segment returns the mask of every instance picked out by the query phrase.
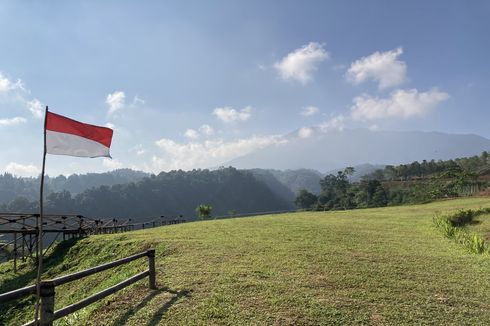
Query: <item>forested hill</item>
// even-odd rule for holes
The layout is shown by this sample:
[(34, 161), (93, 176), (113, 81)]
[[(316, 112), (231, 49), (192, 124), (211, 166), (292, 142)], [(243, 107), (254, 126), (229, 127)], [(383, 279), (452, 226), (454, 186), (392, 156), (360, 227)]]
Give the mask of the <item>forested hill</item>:
[[(285, 210), (293, 208), (293, 204), (277, 195), (263, 182), (257, 179), (252, 173), (231, 168), (223, 168), (213, 171), (207, 170), (179, 171), (163, 172), (158, 175), (152, 175), (137, 182), (92, 188), (74, 196), (68, 191), (53, 192), (46, 196), (46, 212), (53, 213), (75, 213), (93, 217), (146, 218), (150, 217), (183, 215), (188, 218), (196, 215), (195, 208), (201, 204), (210, 204), (213, 208), (213, 215), (237, 214), (277, 210)], [(32, 212), (37, 210), (37, 202), (19, 198), (7, 204), (0, 205), (0, 211), (15, 211)]]
[[(102, 173), (74, 174), (67, 177), (63, 175), (55, 177), (45, 176), (45, 192), (48, 194), (54, 192), (59, 192), (64, 190), (68, 191), (73, 195), (79, 194), (88, 189), (105, 185), (110, 186), (118, 184), (122, 184), (139, 181), (145, 177), (149, 176), (149, 174), (141, 171), (136, 171), (129, 169), (119, 169), (110, 172)], [(5, 204), (19, 197), (32, 201), (38, 199), (40, 181), (39, 177), (35, 178), (26, 178), (16, 177), (8, 173), (0, 175), (0, 204)]]

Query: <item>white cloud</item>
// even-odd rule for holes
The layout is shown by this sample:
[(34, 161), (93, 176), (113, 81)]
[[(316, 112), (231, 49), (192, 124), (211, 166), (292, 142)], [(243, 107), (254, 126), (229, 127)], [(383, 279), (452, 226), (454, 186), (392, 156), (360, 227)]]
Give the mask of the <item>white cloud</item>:
[(258, 149), (274, 144), (280, 144), (286, 142), (281, 136), (253, 136), (249, 138), (239, 139), (231, 141), (226, 141), (222, 139), (208, 140), (201, 142), (197, 142), (179, 143), (172, 140), (163, 138), (155, 142), (158, 147), (164, 152), (165, 157), (153, 156), (152, 161), (153, 169), (165, 170), (178, 169), (182, 169), (186, 170), (194, 168), (198, 168), (215, 167), (225, 163), (236, 157), (244, 155)]
[(319, 111), (319, 109), (317, 107), (313, 106), (303, 107), (300, 113), (301, 115), (306, 116), (312, 116), (318, 113)]
[(146, 153), (146, 149), (144, 148), (142, 144), (138, 144), (136, 145), (130, 149), (130, 152), (132, 152), (136, 153), (136, 155), (140, 156)]
[(14, 162), (11, 162), (6, 166), (5, 171), (7, 172), (17, 176), (28, 177), (35, 177), (39, 175), (41, 171), (40, 168), (32, 164), (25, 165)]
[(407, 90), (399, 90), (392, 92), (390, 98), (384, 98), (372, 97), (368, 95), (364, 95), (354, 98), (354, 104), (351, 109), (352, 118), (356, 120), (371, 120), (389, 118), (400, 118), (404, 119), (414, 117), (419, 117), (423, 116), (429, 111), (443, 101), (448, 99), (449, 95), (434, 88), (426, 92), (419, 92), (415, 89)]
[(0, 72), (0, 92), (8, 92), (8, 91), (20, 89), (21, 90), (25, 90), (22, 82), (20, 79), (15, 82), (13, 82), (6, 77)]
[(121, 168), (123, 165), (122, 163), (115, 159), (105, 158), (103, 158), (102, 163), (103, 166), (109, 169), (113, 170)]
[(42, 104), (38, 99), (34, 99), (32, 100), (27, 102), (27, 105), (29, 110), (35, 119), (42, 119), (44, 116), (44, 112), (45, 112)]
[(214, 134), (214, 129), (210, 126), (206, 124), (204, 124), (200, 126), (199, 129), (200, 132), (205, 135), (210, 136)]
[(344, 121), (345, 119), (343, 115), (338, 115), (326, 121), (319, 125), (319, 127), (322, 132), (337, 131), (341, 131), (344, 129), (345, 125)]
[(303, 127), (298, 130), (298, 136), (303, 139), (305, 139), (311, 137), (313, 134), (313, 129), (307, 127)]
[(27, 121), (25, 118), (21, 117), (16, 117), (12, 118), (0, 119), (0, 126), (10, 126), (26, 123)]
[(132, 104), (136, 106), (137, 105), (143, 105), (145, 104), (145, 100), (141, 98), (136, 95), (133, 99), (133, 103)]
[(231, 107), (227, 107), (215, 108), (212, 113), (214, 115), (220, 120), (226, 123), (229, 123), (239, 121), (247, 121), (251, 116), (252, 111), (252, 107), (248, 106), (240, 110), (237, 110)]
[(125, 102), (125, 93), (121, 91), (116, 91), (111, 94), (108, 94), (106, 98), (106, 102), (109, 106), (108, 114), (112, 114), (117, 111), (121, 109), (124, 106)]
[(367, 128), (371, 131), (377, 131), (379, 130), (379, 126), (375, 124), (370, 126)]
[(200, 136), (198, 132), (196, 130), (192, 129), (187, 129), (184, 134), (185, 136), (186, 137), (192, 140), (198, 139)]
[(407, 67), (405, 62), (396, 59), (403, 53), (403, 48), (398, 48), (391, 51), (383, 52), (376, 52), (366, 57), (364, 57), (352, 63), (346, 75), (347, 80), (354, 84), (358, 84), (368, 80), (373, 80), (377, 82), (379, 89), (383, 89), (401, 84), (406, 78), (406, 73)]
[(115, 130), (116, 128), (114, 124), (110, 122), (106, 122), (104, 126), (111, 129)]
[(303, 84), (305, 84), (312, 80), (314, 71), (316, 70), (319, 63), (329, 58), (329, 53), (324, 49), (324, 45), (314, 42), (310, 42), (310, 43), (290, 53), (280, 61), (275, 63), (274, 65), (283, 80), (296, 80)]

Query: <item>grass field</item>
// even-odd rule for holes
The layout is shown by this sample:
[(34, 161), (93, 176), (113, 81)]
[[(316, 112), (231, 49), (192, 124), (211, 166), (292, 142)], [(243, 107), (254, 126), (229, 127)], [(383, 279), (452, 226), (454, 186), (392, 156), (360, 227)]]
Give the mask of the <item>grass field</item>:
[[(114, 235), (94, 236), (57, 249), (56, 256), (50, 259), (45, 277), (49, 278), (89, 267), (152, 247), (156, 248), (159, 290), (149, 291), (143, 281), (60, 321), (58, 325), (193, 325), (216, 324), (337, 325), (354, 324), (390, 325), (417, 324), (462, 325), (490, 325), (490, 256), (469, 253), (466, 249), (442, 235), (433, 225), (432, 218), (436, 212), (448, 212), (462, 208), (490, 207), (490, 198), (471, 198), (410, 206), (330, 212), (298, 213), (190, 223)], [(145, 262), (141, 261), (65, 285), (56, 294), (57, 309), (80, 299), (146, 268)], [(17, 276), (12, 273), (10, 264), (1, 264), (0, 269), (0, 287), (2, 292), (32, 282), (34, 273), (26, 264)], [(1, 316), (6, 324), (17, 324), (32, 318), (31, 298), (13, 307), (4, 307)]]
[(470, 233), (474, 233), (480, 235), (486, 242), (490, 242), (490, 214), (485, 214), (487, 215), (483, 215), (475, 217), (472, 223), (466, 226), (466, 230)]

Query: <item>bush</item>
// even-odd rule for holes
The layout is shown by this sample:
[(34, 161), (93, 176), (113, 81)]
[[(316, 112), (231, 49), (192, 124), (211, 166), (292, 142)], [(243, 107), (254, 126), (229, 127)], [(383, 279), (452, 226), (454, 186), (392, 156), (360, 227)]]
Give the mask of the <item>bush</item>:
[(473, 210), (461, 210), (451, 215), (442, 216), (437, 213), (433, 220), (436, 227), (441, 230), (446, 237), (454, 239), (458, 243), (464, 245), (471, 253), (482, 254), (486, 252), (490, 254), (490, 249), (483, 238), (476, 234), (468, 234), (462, 226), (472, 221), (475, 216), (490, 213), (490, 208), (483, 208), (485, 209)]

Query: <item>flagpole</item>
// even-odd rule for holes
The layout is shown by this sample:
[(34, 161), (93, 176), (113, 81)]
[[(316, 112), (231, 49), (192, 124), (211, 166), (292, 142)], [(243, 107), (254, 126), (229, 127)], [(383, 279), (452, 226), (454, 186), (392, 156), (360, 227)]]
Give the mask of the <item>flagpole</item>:
[(43, 258), (43, 212), (43, 203), (44, 183), (45, 167), (47, 147), (46, 144), (46, 130), (47, 122), (48, 106), (46, 106), (45, 111), (44, 127), (43, 154), (42, 169), (41, 173), (40, 188), (40, 195), (39, 204), (40, 212), (38, 220), (38, 242), (37, 246), (38, 260), (38, 264), (36, 286), (36, 294), (35, 317), (35, 324), (38, 325), (39, 310), (40, 298), (40, 285), (42, 272)]

